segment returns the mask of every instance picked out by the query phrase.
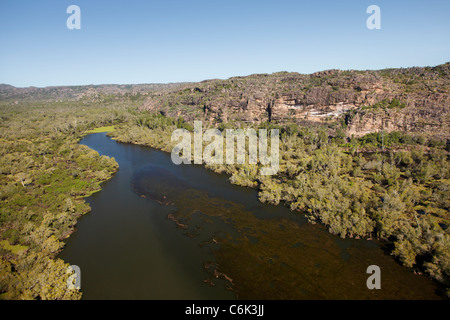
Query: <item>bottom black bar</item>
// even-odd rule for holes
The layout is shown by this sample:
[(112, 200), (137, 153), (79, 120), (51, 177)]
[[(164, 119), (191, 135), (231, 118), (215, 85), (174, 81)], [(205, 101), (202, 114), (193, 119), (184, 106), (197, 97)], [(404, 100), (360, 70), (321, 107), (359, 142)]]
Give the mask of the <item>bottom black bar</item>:
[(403, 318), (411, 313), (413, 316), (417, 310), (427, 310), (437, 314), (441, 311), (445, 311), (448, 306), (448, 301), (346, 301), (324, 301), (320, 300), (304, 301), (240, 300), (183, 300), (119, 301), (115, 300), (105, 301), (94, 301), (0, 301), (1, 310), (5, 315), (9, 306), (14, 313), (19, 312), (21, 316), (26, 316), (28, 312), (32, 317), (40, 313), (57, 312), (62, 315), (72, 315), (82, 317), (94, 315), (97, 310), (104, 317), (110, 314), (119, 317), (122, 312), (130, 316), (139, 314), (146, 319), (217, 319), (221, 320), (234, 319), (297, 319), (308, 318), (313, 315), (323, 317), (331, 316), (335, 318), (343, 315), (346, 319), (356, 316), (365, 318), (374, 314), (395, 316), (397, 311)]

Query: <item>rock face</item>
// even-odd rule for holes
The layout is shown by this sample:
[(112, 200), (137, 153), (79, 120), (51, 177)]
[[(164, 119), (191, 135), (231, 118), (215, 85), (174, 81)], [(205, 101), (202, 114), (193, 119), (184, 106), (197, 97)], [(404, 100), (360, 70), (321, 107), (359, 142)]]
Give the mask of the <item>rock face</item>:
[(398, 131), (422, 133), (443, 138), (450, 138), (449, 117), (448, 100), (446, 107), (438, 107), (428, 106), (428, 112), (424, 112), (424, 110), (417, 107), (411, 107), (400, 110), (386, 110), (367, 112), (357, 112), (348, 122), (348, 135), (361, 136), (373, 132), (383, 130), (387, 132)]
[(209, 80), (184, 86), (162, 94), (151, 94), (140, 110), (156, 111), (175, 118), (181, 116), (187, 121), (202, 120), (212, 124), (217, 124), (236, 121), (251, 123), (260, 123), (268, 121), (276, 123), (297, 123), (298, 125), (329, 124), (336, 121), (345, 122), (348, 135), (359, 136), (380, 130), (418, 132), (449, 138), (449, 115), (450, 63), (434, 67), (377, 70), (379, 71), (351, 71), (329, 70), (308, 75), (283, 72), (271, 74), (260, 74), (243, 77), (236, 77), (225, 80)]

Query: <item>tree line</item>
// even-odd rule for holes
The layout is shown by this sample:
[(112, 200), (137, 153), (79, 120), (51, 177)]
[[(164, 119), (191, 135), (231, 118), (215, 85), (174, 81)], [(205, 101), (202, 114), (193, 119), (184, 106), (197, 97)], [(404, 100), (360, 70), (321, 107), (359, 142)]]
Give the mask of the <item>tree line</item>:
[[(231, 183), (257, 189), (260, 201), (275, 205), (287, 205), (294, 213), (306, 215), (311, 223), (323, 223), (331, 233), (344, 237), (378, 239), (390, 245), (390, 253), (406, 266), (424, 273), (450, 287), (449, 189), (450, 185), (449, 145), (447, 141), (434, 140), (422, 135), (412, 135), (400, 132), (373, 133), (360, 138), (346, 137), (342, 127), (331, 131), (326, 127), (300, 127), (293, 123), (281, 125), (270, 122), (251, 124), (234, 121), (220, 124), (219, 129), (233, 128), (280, 129), (280, 170), (275, 176), (260, 176), (258, 167), (246, 164), (205, 165), (209, 170), (228, 175)], [(100, 183), (110, 178), (118, 169), (115, 161), (77, 143), (87, 131), (96, 127), (114, 125), (115, 130), (108, 134), (118, 141), (143, 145), (170, 152), (176, 142), (171, 142), (171, 134), (177, 127), (192, 131), (193, 125), (182, 118), (174, 118), (155, 113), (137, 110), (143, 99), (122, 97), (106, 99), (85, 98), (75, 101), (46, 102), (28, 101), (12, 104), (9, 100), (0, 102), (0, 299), (80, 299), (81, 293), (75, 290), (66, 290), (67, 264), (56, 256), (64, 246), (64, 240), (73, 232), (78, 218), (90, 210), (83, 198), (101, 189)]]
[(95, 151), (77, 143), (87, 130), (102, 125), (112, 124), (123, 119), (126, 109), (115, 103), (107, 106), (83, 100), (79, 101), (49, 102), (30, 101), (12, 105), (9, 101), (0, 101), (1, 120), (0, 125), (0, 299), (81, 299), (80, 290), (69, 290), (66, 283), (69, 276), (67, 272), (68, 264), (57, 257), (64, 245), (64, 240), (73, 232), (79, 217), (90, 211), (89, 205), (84, 201), (85, 197), (101, 189), (100, 183), (110, 178), (118, 170), (118, 163), (112, 158), (101, 156)]
[[(448, 142), (400, 132), (382, 133), (372, 133), (360, 138), (345, 137), (340, 130), (334, 130), (335, 134), (331, 136), (326, 127), (299, 127), (294, 124), (279, 125), (269, 122), (251, 126), (255, 129), (280, 128), (280, 170), (276, 176), (261, 176), (257, 166), (245, 164), (205, 165), (209, 170), (228, 175), (230, 183), (258, 189), (259, 201), (275, 205), (287, 205), (292, 211), (307, 215), (310, 222), (324, 224), (331, 233), (342, 237), (378, 239), (390, 245), (390, 253), (404, 265), (426, 274), (449, 287), (450, 283), (450, 239), (448, 226), (450, 222), (449, 209), (450, 171)], [(170, 152), (175, 144), (170, 140), (172, 131), (182, 124), (182, 120), (142, 111), (136, 119), (120, 124), (111, 135), (119, 141), (144, 145)], [(237, 122), (222, 123), (219, 128), (248, 128), (249, 124)]]

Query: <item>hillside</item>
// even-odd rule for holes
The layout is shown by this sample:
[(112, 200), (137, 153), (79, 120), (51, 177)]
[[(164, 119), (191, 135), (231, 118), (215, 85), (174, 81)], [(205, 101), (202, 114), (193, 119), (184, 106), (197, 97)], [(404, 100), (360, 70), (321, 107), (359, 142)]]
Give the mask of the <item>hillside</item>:
[[(260, 176), (257, 166), (233, 164), (206, 166), (209, 170), (228, 175), (230, 183), (257, 189), (259, 201), (274, 205), (285, 205), (297, 214), (305, 215), (310, 222), (323, 224), (329, 232), (344, 238), (376, 239), (386, 246), (386, 250), (402, 264), (443, 284), (443, 294), (450, 296), (450, 232), (449, 202), (450, 178), (448, 114), (449, 106), (449, 63), (435, 67), (381, 70), (377, 71), (347, 71), (331, 70), (307, 75), (283, 72), (267, 75), (262, 74), (196, 83), (82, 86), (71, 87), (19, 88), (0, 84), (0, 146), (2, 150), (0, 180), (0, 299), (79, 299), (79, 292), (67, 292), (63, 275), (68, 265), (56, 257), (64, 245), (63, 241), (74, 231), (78, 218), (90, 210), (83, 197), (99, 190), (101, 182), (107, 180), (117, 169), (116, 163), (78, 144), (79, 139), (91, 129), (114, 125), (114, 130), (108, 134), (118, 141), (148, 146), (170, 152), (176, 142), (171, 141), (172, 132), (178, 128), (192, 129), (192, 120), (205, 120), (204, 129), (209, 125), (218, 127), (247, 126), (257, 128), (277, 127), (281, 129), (279, 173), (272, 176)], [(382, 129), (387, 134), (371, 133)]]
[(64, 100), (79, 100), (83, 98), (99, 98), (106, 95), (134, 95), (132, 96), (146, 95), (150, 92), (164, 92), (179, 87), (183, 83), (172, 83), (168, 84), (115, 84), (93, 85), (67, 86), (30, 87), (16, 87), (6, 84), (0, 84), (0, 100), (18, 100), (12, 102), (15, 103), (25, 100), (56, 102)]
[(278, 124), (295, 124), (303, 126), (312, 126), (325, 125), (333, 133), (338, 128), (344, 128), (347, 136), (361, 137), (369, 133), (382, 131), (387, 132), (400, 131), (410, 133), (416, 133), (441, 139), (449, 139), (450, 73), (450, 62), (439, 66), (360, 71), (354, 70), (329, 70), (308, 74), (285, 72), (234, 77), (225, 80), (213, 79), (195, 83), (144, 84), (125, 85), (115, 84), (74, 86), (55, 86), (40, 88), (35, 87), (19, 88), (0, 83), (0, 100), (9, 101), (13, 104), (25, 100), (37, 100), (53, 102), (85, 99), (100, 102), (107, 97), (131, 96), (138, 100), (147, 97), (140, 110), (154, 111), (173, 118), (183, 117), (184, 121), (202, 120), (213, 126), (233, 122), (256, 124), (271, 122)]
[(402, 69), (389, 69), (373, 71), (354, 71), (329, 70), (306, 75), (297, 73), (281, 72), (270, 74), (257, 74), (244, 77), (235, 77), (224, 80), (208, 80), (176, 87), (168, 93), (156, 92), (150, 95), (140, 110), (156, 111), (171, 117), (182, 117), (187, 121), (202, 119), (212, 125), (236, 121), (253, 124), (268, 121), (280, 124), (291, 123), (310, 126), (324, 123), (331, 129), (336, 128), (338, 123), (343, 124), (347, 135), (359, 137), (372, 132), (383, 131), (387, 132), (400, 131), (430, 135), (441, 138), (450, 138), (449, 121), (450, 62), (436, 67), (418, 67)]

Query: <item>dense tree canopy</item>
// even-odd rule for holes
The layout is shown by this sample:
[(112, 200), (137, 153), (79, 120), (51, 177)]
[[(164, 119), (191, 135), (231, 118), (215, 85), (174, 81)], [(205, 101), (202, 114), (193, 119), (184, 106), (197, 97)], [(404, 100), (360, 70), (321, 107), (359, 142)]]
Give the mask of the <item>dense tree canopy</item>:
[(108, 179), (117, 171), (118, 165), (114, 159), (102, 156), (78, 142), (84, 131), (90, 128), (104, 124), (109, 124), (120, 119), (120, 112), (96, 106), (88, 107), (79, 102), (68, 103), (28, 102), (11, 107), (11, 103), (5, 102), (1, 106), (0, 143), (0, 298), (7, 299), (80, 299), (81, 293), (77, 290), (68, 290), (66, 282), (69, 276), (67, 272), (68, 264), (56, 257), (64, 245), (63, 240), (72, 233), (79, 217), (91, 210), (83, 198), (92, 193), (100, 190), (100, 183)]
[[(330, 136), (325, 128), (298, 127), (291, 124), (281, 126), (270, 123), (264, 123), (254, 128), (277, 128), (281, 131), (280, 144), (280, 170), (275, 176), (261, 176), (255, 166), (244, 164), (205, 164), (208, 169), (229, 175), (230, 183), (259, 189), (259, 201), (276, 205), (283, 203), (295, 211), (306, 215), (312, 223), (319, 222), (327, 226), (329, 231), (341, 237), (366, 238), (377, 238), (393, 245), (392, 254), (408, 267), (413, 267), (448, 286), (450, 285), (450, 238), (448, 226), (450, 222), (449, 208), (450, 172), (449, 155), (446, 143), (420, 136), (398, 132), (369, 134), (360, 138), (345, 138), (338, 129), (335, 136)], [(137, 125), (133, 122), (123, 123), (111, 134), (119, 141), (142, 144), (170, 152), (175, 144), (170, 140), (171, 132), (181, 125), (179, 120), (168, 117), (162, 122), (161, 115), (144, 112), (139, 115), (147, 125)], [(247, 127), (246, 123), (222, 123), (220, 129)]]
[[(280, 170), (274, 176), (261, 176), (257, 166), (245, 164), (205, 165), (209, 169), (228, 175), (231, 183), (258, 189), (260, 201), (276, 205), (286, 205), (299, 214), (305, 214), (312, 223), (323, 223), (330, 232), (341, 237), (366, 238), (378, 238), (392, 245), (391, 253), (406, 266), (415, 268), (450, 287), (450, 263), (449, 208), (450, 172), (448, 143), (418, 135), (414, 136), (399, 132), (369, 134), (360, 138), (349, 138), (335, 128), (331, 136), (326, 127), (302, 127), (292, 124), (278, 125), (271, 122), (265, 122), (253, 128), (280, 129)], [(97, 127), (114, 125), (115, 130), (109, 134), (119, 141), (144, 145), (170, 152), (176, 142), (171, 142), (171, 134), (177, 127), (193, 131), (193, 125), (182, 118), (173, 118), (150, 112), (138, 112), (135, 107), (142, 103), (142, 98), (122, 96), (108, 97), (95, 100), (88, 98), (70, 101), (46, 102), (26, 101), (15, 104), (8, 100), (0, 102), (0, 297), (6, 299), (80, 299), (80, 292), (66, 289), (67, 264), (56, 257), (65, 239), (73, 232), (77, 219), (90, 210), (83, 198), (101, 189), (100, 183), (110, 178), (118, 168), (116, 161), (78, 144), (79, 139), (89, 130)], [(219, 129), (249, 127), (248, 123), (232, 122), (220, 124)]]

